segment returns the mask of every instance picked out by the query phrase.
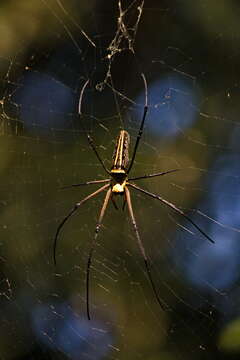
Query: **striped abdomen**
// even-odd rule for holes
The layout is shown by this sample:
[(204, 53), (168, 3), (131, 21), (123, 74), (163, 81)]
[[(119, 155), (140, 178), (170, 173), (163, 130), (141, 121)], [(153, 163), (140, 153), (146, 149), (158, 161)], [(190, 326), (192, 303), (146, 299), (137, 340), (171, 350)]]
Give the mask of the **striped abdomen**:
[(116, 172), (125, 172), (127, 169), (128, 164), (129, 160), (129, 151), (130, 137), (127, 131), (123, 130), (121, 130), (119, 135), (117, 138), (115, 147), (113, 155), (113, 160), (112, 164), (111, 171)]

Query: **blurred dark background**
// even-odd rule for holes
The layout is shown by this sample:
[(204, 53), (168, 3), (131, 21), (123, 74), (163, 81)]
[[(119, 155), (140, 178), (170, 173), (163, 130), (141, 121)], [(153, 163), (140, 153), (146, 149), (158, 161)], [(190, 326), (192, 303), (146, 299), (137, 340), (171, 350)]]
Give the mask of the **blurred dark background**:
[[(240, 354), (240, 250), (239, 187), (240, 173), (239, 158), (240, 66), (240, 6), (238, 1), (140, 1), (13, 0), (0, 2), (1, 141), (0, 150), (0, 197), (1, 211), (0, 234), (0, 310), (1, 316), (0, 359), (164, 359), (238, 359)], [(132, 191), (133, 205), (141, 236), (151, 263), (153, 278), (160, 297), (170, 307), (167, 313), (159, 307), (149, 283), (127, 211), (115, 210), (111, 203), (108, 208), (93, 257), (90, 287), (91, 322), (86, 317), (86, 264), (91, 242), (103, 199), (100, 195), (85, 205), (65, 226), (60, 236), (57, 251), (57, 267), (53, 263), (53, 240), (58, 225), (74, 204), (96, 189), (96, 185), (62, 190), (63, 186), (95, 179), (105, 179), (105, 173), (87, 143), (86, 132), (91, 134), (107, 167), (111, 167), (111, 159), (116, 137), (122, 127), (130, 133), (133, 146), (146, 102), (146, 94), (142, 73), (146, 76), (148, 112), (143, 135), (132, 173), (135, 176), (173, 169), (181, 170), (160, 178), (138, 181), (139, 186), (162, 196), (186, 212), (216, 242), (212, 245), (190, 224), (157, 201)], [(84, 116), (78, 117), (79, 96), (86, 79), (90, 82), (83, 94), (81, 111)]]

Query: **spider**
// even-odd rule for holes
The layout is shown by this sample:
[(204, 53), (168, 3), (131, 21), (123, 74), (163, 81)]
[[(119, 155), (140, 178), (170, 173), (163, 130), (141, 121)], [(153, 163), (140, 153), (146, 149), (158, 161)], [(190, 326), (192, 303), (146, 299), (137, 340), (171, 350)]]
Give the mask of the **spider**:
[[(130, 134), (125, 130), (121, 130), (116, 140), (115, 147), (113, 154), (111, 170), (108, 170), (100, 156), (89, 133), (87, 133), (87, 137), (89, 144), (103, 168), (105, 172), (109, 175), (109, 179), (88, 181), (84, 183), (74, 184), (63, 187), (65, 188), (104, 183), (106, 184), (90, 194), (80, 201), (76, 203), (69, 213), (66, 215), (57, 228), (54, 240), (53, 253), (54, 263), (56, 266), (56, 247), (60, 231), (69, 218), (78, 210), (81, 205), (102, 192), (106, 191), (105, 197), (95, 229), (95, 233), (91, 245), (87, 262), (86, 287), (86, 298), (87, 316), (90, 321), (89, 290), (90, 272), (93, 253), (97, 239), (102, 223), (104, 215), (110, 200), (112, 201), (115, 208), (118, 209), (117, 205), (115, 201), (115, 197), (124, 196), (123, 209), (127, 203), (129, 214), (133, 227), (138, 245), (145, 264), (146, 271), (154, 294), (157, 301), (162, 309), (166, 311), (166, 306), (159, 296), (151, 273), (149, 261), (139, 232), (132, 206), (131, 197), (129, 188), (133, 189), (159, 201), (179, 214), (195, 227), (204, 237), (212, 243), (214, 242), (190, 217), (172, 203), (166, 200), (159, 195), (155, 194), (143, 189), (131, 182), (138, 180), (161, 176), (178, 171), (180, 169), (176, 169), (134, 177), (128, 177), (133, 166), (143, 131), (145, 121), (148, 110), (147, 99), (146, 100), (141, 123), (135, 143), (131, 159), (129, 162), (129, 154)], [(89, 79), (84, 85), (81, 92), (79, 103), (79, 114), (81, 117), (81, 104), (83, 92), (89, 81)], [(146, 86), (146, 81), (144, 75), (142, 75)]]

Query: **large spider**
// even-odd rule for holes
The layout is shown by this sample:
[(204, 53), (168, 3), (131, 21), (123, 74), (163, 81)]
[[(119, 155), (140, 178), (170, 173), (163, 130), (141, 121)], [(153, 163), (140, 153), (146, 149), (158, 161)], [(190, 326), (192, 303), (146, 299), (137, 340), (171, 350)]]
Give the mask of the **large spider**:
[[(90, 199), (104, 191), (107, 191), (105, 197), (99, 216), (87, 261), (86, 292), (87, 316), (90, 321), (89, 298), (89, 282), (92, 257), (99, 231), (101, 227), (103, 218), (110, 199), (111, 199), (115, 208), (118, 209), (115, 199), (116, 196), (124, 196), (124, 202), (123, 207), (127, 203), (129, 213), (140, 251), (143, 257), (148, 277), (157, 301), (163, 310), (167, 309), (165, 305), (161, 300), (158, 294), (151, 274), (149, 262), (144, 246), (141, 239), (133, 211), (129, 187), (159, 201), (184, 217), (189, 222), (203, 235), (212, 243), (214, 242), (190, 217), (172, 203), (166, 200), (160, 196), (143, 189), (131, 182), (132, 181), (160, 176), (175, 172), (180, 169), (176, 169), (130, 178), (129, 175), (134, 163), (137, 151), (142, 134), (145, 121), (148, 109), (147, 102), (144, 107), (143, 115), (134, 148), (131, 160), (129, 165), (129, 154), (130, 134), (125, 130), (121, 130), (117, 138), (113, 155), (111, 170), (108, 170), (98, 153), (90, 134), (87, 134), (88, 141), (90, 146), (96, 155), (104, 170), (111, 178), (100, 180), (95, 180), (77, 184), (73, 184), (66, 187), (72, 187), (96, 184), (107, 183), (77, 203), (58, 226), (54, 240), (53, 257), (56, 266), (56, 247), (59, 234), (63, 226), (66, 222), (79, 208), (83, 204)], [(84, 85), (81, 92), (79, 104), (79, 114), (81, 117), (81, 103), (84, 90), (88, 83), (88, 80)]]

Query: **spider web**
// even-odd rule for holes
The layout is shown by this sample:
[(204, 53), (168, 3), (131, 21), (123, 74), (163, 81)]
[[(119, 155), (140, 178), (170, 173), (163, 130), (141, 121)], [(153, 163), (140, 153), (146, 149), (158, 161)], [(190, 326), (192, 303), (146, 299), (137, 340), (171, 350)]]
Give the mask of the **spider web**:
[[(239, 106), (239, 5), (236, 1), (206, 4), (204, 0), (196, 2), (136, 1), (93, 1), (39, 0), (28, 2), (2, 2), (1, 27), (1, 161), (1, 238), (0, 245), (1, 283), (0, 294), (1, 328), (0, 353), (2, 359), (192, 359), (233, 358), (239, 355), (239, 237)], [(189, 223), (159, 202), (131, 190), (134, 211), (143, 243), (151, 264), (152, 274), (159, 296), (169, 309), (166, 313), (159, 306), (153, 293), (126, 209), (121, 212), (122, 202), (118, 199), (119, 211), (109, 204), (94, 254), (90, 278), (90, 303), (92, 319), (88, 322), (86, 311), (86, 264), (95, 227), (104, 198), (100, 194), (84, 205), (64, 227), (60, 237), (57, 252), (57, 267), (53, 263), (53, 240), (58, 225), (74, 204), (95, 190), (97, 185), (62, 190), (63, 186), (86, 181), (104, 179), (106, 175), (88, 144), (86, 132), (90, 133), (106, 166), (110, 169), (115, 140), (121, 128), (127, 130), (131, 137), (130, 156), (147, 101), (148, 110), (144, 131), (131, 174), (132, 177), (174, 169), (180, 170), (162, 177), (136, 181), (137, 185), (168, 200), (187, 213), (216, 243), (212, 245)], [(81, 104), (82, 118), (78, 116), (79, 97), (87, 79), (89, 83), (82, 95)]]

